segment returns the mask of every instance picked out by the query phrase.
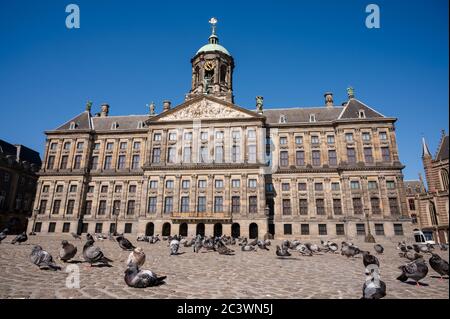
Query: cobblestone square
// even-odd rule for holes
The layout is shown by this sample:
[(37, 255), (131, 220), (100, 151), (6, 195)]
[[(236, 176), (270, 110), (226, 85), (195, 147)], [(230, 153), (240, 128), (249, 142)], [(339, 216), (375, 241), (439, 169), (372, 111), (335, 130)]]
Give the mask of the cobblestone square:
[[(89, 268), (86, 263), (78, 263), (80, 271), (80, 289), (66, 289), (66, 278), (65, 265), (57, 259), (61, 240), (66, 239), (78, 247), (78, 252), (75, 260), (83, 261), (81, 253), (84, 242), (65, 235), (55, 236), (30, 236), (28, 242), (19, 246), (9, 244), (14, 236), (9, 236), (0, 245), (0, 298), (163, 298), (167, 299), (204, 298), (318, 298), (333, 299), (360, 298), (365, 277), (362, 257), (348, 259), (340, 254), (325, 253), (309, 257), (304, 257), (292, 252), (292, 257), (282, 259), (275, 256), (275, 247), (280, 241), (273, 241), (269, 251), (242, 252), (239, 246), (230, 246), (237, 252), (232, 256), (226, 256), (213, 252), (193, 253), (192, 248), (180, 247), (181, 255), (169, 256), (168, 241), (162, 241), (154, 245), (144, 242), (136, 242), (135, 238), (128, 237), (134, 244), (143, 248), (147, 257), (143, 269), (150, 269), (158, 274), (168, 276), (165, 285), (143, 289), (129, 288), (124, 281), (125, 262), (130, 252), (120, 250), (118, 243), (108, 240), (98, 241), (94, 244), (101, 247), (106, 256), (114, 260), (112, 268)], [(394, 244), (383, 243), (385, 250), (384, 254), (378, 256), (381, 266), (381, 277), (387, 286), (387, 298), (449, 299), (449, 284), (448, 279), (441, 280), (436, 272), (430, 268), (427, 277), (421, 281), (424, 285), (420, 287), (400, 282), (395, 278), (400, 274), (398, 267), (406, 261), (400, 258)], [(52, 255), (63, 268), (58, 272), (39, 270), (30, 260), (29, 255), (34, 244), (39, 244)], [(355, 242), (361, 249), (370, 249), (374, 255), (373, 245)], [(438, 255), (448, 260), (448, 253), (436, 248)]]

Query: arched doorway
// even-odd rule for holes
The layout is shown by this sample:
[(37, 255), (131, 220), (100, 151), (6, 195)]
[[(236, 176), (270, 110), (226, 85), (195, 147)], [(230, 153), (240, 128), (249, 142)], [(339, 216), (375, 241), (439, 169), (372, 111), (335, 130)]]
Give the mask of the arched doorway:
[(148, 236), (153, 236), (154, 234), (154, 224), (152, 222), (148, 222), (150, 223), (147, 223), (146, 228), (145, 235)]
[(222, 236), (222, 224), (218, 223), (217, 222), (214, 226), (214, 237), (218, 237)]
[(171, 232), (171, 224), (169, 223), (164, 223), (162, 229), (162, 236), (170, 236)]
[(188, 236), (188, 227), (187, 223), (184, 223), (180, 224), (179, 230), (179, 234), (180, 236), (184, 236), (184, 237)]
[(198, 223), (200, 224), (197, 224), (196, 230), (196, 234), (198, 235), (205, 236), (205, 225), (202, 223)]
[(240, 225), (237, 223), (233, 223), (231, 229), (231, 236), (234, 238), (236, 238), (240, 237)]
[(250, 239), (254, 239), (258, 238), (258, 225), (255, 223), (251, 223), (249, 226), (249, 237)]

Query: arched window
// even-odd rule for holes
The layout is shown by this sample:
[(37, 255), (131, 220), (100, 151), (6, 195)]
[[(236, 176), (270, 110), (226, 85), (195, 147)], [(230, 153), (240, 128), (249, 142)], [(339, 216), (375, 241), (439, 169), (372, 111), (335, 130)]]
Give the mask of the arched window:
[(438, 220), (436, 212), (435, 205), (431, 200), (429, 203), (429, 211), (432, 224), (433, 225), (438, 225)]
[(227, 70), (227, 66), (226, 65), (222, 65), (220, 69), (220, 82), (224, 84), (226, 81)]
[(442, 189), (444, 190), (448, 190), (449, 186), (449, 174), (447, 170), (445, 169), (441, 169), (440, 172), (441, 181)]

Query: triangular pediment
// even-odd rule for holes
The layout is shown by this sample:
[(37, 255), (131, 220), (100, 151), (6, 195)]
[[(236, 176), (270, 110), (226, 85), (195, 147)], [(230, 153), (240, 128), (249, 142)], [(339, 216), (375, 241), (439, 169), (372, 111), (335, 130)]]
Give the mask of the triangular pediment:
[(245, 109), (228, 102), (215, 98), (205, 96), (193, 99), (185, 102), (172, 109), (158, 115), (149, 120), (151, 122), (180, 121), (206, 120), (229, 119), (244, 119), (261, 118), (261, 116), (255, 112)]

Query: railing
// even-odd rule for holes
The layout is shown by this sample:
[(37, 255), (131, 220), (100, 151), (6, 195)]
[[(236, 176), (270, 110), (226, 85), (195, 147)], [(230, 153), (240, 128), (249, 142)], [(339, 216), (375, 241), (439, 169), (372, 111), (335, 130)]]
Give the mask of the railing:
[(204, 212), (175, 212), (170, 215), (171, 219), (231, 219), (231, 213), (224, 213)]

